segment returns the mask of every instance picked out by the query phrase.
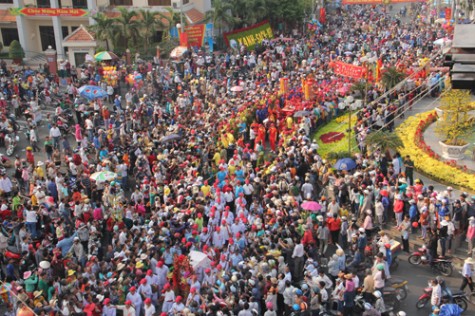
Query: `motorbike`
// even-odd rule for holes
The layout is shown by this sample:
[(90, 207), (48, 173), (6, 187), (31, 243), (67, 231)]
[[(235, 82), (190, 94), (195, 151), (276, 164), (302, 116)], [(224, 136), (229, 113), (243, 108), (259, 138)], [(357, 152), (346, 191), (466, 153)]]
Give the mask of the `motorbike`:
[[(457, 305), (465, 312), (467, 309), (469, 300), (466, 293), (463, 291), (456, 291), (452, 293), (452, 301)], [(431, 299), (432, 292), (432, 288), (430, 286), (424, 289), (424, 293), (420, 296), (416, 304), (417, 309), (423, 309)], [(448, 294), (443, 293), (441, 300), (441, 304), (445, 304), (450, 303), (451, 300)]]
[(15, 150), (20, 139), (19, 140), (19, 136), (14, 133), (10, 134), (8, 134), (5, 136), (5, 140), (8, 145), (6, 152), (6, 155), (10, 157), (14, 154)]
[(431, 265), (431, 269), (436, 273), (438, 272), (442, 275), (447, 277), (452, 275), (453, 271), (453, 266), (451, 258), (433, 258), (432, 265), (429, 259), (426, 246), (424, 246), (413, 252), (408, 258), (408, 262), (413, 265)]
[[(396, 296), (395, 300), (386, 301), (386, 295), (385, 297), (383, 293), (383, 298), (384, 304), (386, 308), (381, 314), (383, 316), (391, 316), (395, 315), (395, 312), (399, 311), (400, 301), (399, 301)], [(365, 310), (364, 305), (366, 301), (363, 296), (364, 295), (358, 295), (355, 297), (354, 304), (355, 302), (354, 310), (357, 315), (358, 315), (362, 314)], [(376, 300), (376, 298), (375, 297), (373, 301), (372, 299), (369, 303), (374, 304)]]
[(407, 297), (408, 287), (407, 285), (408, 281), (395, 277), (390, 277), (392, 278), (386, 280), (386, 287), (393, 288), (395, 289), (400, 298), (400, 300), (405, 300)]

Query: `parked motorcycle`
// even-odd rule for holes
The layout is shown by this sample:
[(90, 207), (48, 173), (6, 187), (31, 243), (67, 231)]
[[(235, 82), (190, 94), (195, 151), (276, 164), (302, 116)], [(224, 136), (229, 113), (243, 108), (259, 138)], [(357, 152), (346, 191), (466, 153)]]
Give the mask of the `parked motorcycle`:
[[(467, 310), (469, 300), (466, 293), (463, 291), (456, 291), (452, 293), (452, 299), (453, 303), (457, 304), (464, 312)], [(420, 309), (424, 308), (431, 299), (432, 291), (432, 287), (428, 287), (424, 289), (424, 293), (420, 296), (416, 304), (416, 308)], [(441, 304), (445, 304), (450, 303), (451, 299), (446, 293), (441, 299)]]
[(453, 272), (453, 266), (451, 258), (433, 258), (432, 265), (429, 259), (426, 246), (424, 245), (423, 247), (419, 248), (408, 257), (408, 262), (413, 265), (430, 265), (433, 271), (437, 273), (439, 272), (444, 276), (451, 276)]
[(408, 287), (407, 285), (408, 281), (400, 278), (395, 277), (391, 277), (391, 278), (386, 280), (386, 284), (385, 282), (386, 287), (393, 288), (395, 289), (400, 298), (400, 300), (405, 300), (407, 297)]

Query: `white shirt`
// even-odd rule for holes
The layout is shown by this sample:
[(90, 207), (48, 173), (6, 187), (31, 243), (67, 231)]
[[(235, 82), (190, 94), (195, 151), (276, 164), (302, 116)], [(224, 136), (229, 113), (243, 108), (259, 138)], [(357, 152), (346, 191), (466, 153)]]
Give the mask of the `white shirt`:
[(468, 263), (464, 263), (462, 270), (462, 275), (465, 277), (472, 277), (473, 273), (472, 269), (472, 265)]
[(26, 213), (26, 222), (32, 223), (36, 223), (37, 221), (37, 216), (36, 211), (31, 211), (27, 210)]
[(52, 127), (50, 130), (49, 136), (53, 138), (58, 137), (62, 136), (61, 135), (61, 132), (59, 128), (57, 127)]
[(145, 305), (144, 310), (145, 316), (153, 316), (155, 314), (156, 310), (153, 304), (149, 304), (151, 305)]
[(438, 283), (435, 287), (434, 285), (433, 288), (431, 298), (431, 303), (432, 305), (436, 305), (440, 304), (440, 299), (442, 295), (442, 292), (441, 287)]
[(292, 258), (301, 257), (305, 256), (304, 255), (304, 249), (303, 244), (300, 243), (295, 246), (293, 251)]

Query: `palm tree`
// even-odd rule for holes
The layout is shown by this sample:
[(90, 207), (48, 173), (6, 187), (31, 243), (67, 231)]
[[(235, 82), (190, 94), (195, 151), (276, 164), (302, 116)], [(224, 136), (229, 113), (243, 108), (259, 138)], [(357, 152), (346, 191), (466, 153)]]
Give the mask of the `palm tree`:
[(129, 42), (131, 39), (135, 45), (139, 36), (139, 31), (138, 33), (139, 23), (137, 20), (137, 12), (133, 10), (128, 10), (122, 7), (119, 7), (120, 16), (114, 19), (114, 21), (120, 31), (116, 33), (116, 40), (123, 41), (124, 48), (129, 48)]
[(147, 10), (142, 10), (138, 11), (141, 18), (139, 23), (141, 31), (145, 40), (145, 50), (147, 53), (150, 46), (151, 40), (157, 28), (164, 29), (164, 24), (161, 20), (157, 18), (157, 13)]
[(263, 20), (266, 16), (266, 5), (264, 0), (246, 0), (242, 1), (234, 1), (232, 5), (232, 12), (235, 17), (237, 26), (238, 27), (250, 26)]
[(364, 99), (365, 97), (366, 92), (367, 88), (367, 83), (364, 81), (356, 81), (351, 87), (351, 91), (355, 92), (359, 92), (362, 98)]
[[(180, 22), (180, 17), (172, 8), (169, 7), (165, 8), (167, 12), (165, 13), (160, 12), (156, 12), (156, 13), (159, 17), (160, 21), (163, 25), (165, 30), (164, 33), (163, 37), (163, 41), (167, 41), (170, 40), (170, 31), (176, 24)], [(164, 24), (163, 20), (167, 21)]]
[(391, 90), (393, 88), (406, 77), (406, 74), (397, 70), (395, 67), (388, 67), (382, 74), (382, 83), (387, 90)]
[(231, 15), (232, 5), (224, 0), (212, 0), (212, 7), (210, 11), (206, 12), (205, 20), (210, 22), (214, 24), (214, 28), (218, 29), (218, 35), (220, 38), (224, 27), (233, 26), (236, 19)]
[(382, 152), (386, 152), (392, 149), (394, 150), (403, 147), (402, 141), (397, 134), (392, 132), (386, 131), (382, 131), (380, 130), (367, 135), (364, 141), (368, 147), (379, 148)]
[(95, 38), (106, 43), (106, 48), (109, 52), (110, 49), (109, 40), (115, 37), (116, 29), (114, 24), (114, 20), (108, 17), (104, 13), (99, 13), (92, 17), (96, 23), (89, 26), (88, 29), (95, 33)]

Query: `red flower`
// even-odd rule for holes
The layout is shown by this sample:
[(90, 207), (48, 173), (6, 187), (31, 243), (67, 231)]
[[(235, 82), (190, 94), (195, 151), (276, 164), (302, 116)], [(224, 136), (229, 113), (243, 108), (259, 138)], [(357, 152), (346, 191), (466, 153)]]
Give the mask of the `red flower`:
[(320, 136), (320, 140), (324, 143), (326, 144), (339, 141), (340, 140), (345, 137), (344, 133), (340, 132), (330, 132)]

